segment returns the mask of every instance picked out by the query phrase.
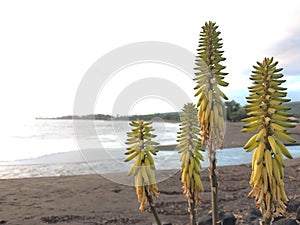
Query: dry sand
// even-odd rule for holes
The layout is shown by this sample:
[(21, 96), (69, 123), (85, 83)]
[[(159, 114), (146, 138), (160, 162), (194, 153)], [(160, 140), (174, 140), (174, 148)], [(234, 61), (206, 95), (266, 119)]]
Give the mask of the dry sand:
[[(0, 224), (18, 225), (53, 224), (88, 225), (105, 224), (151, 224), (154, 220), (151, 213), (146, 212), (142, 213), (138, 211), (139, 205), (135, 193), (134, 187), (130, 186), (121, 185), (106, 179), (99, 175), (85, 175), (81, 176), (0, 180)], [(249, 165), (240, 165), (238, 166), (232, 166), (218, 167), (220, 192), (219, 195), (219, 208), (224, 211), (233, 213), (238, 219), (237, 224), (247, 224), (246, 219), (251, 208), (254, 208), (254, 200), (246, 197), (250, 190), (249, 183), (249, 178), (251, 173), (251, 169)], [(160, 192), (160, 194), (156, 202), (157, 209), (162, 221), (167, 221), (173, 224), (189, 224), (189, 219), (187, 209), (187, 203), (186, 199), (182, 194), (180, 178), (180, 174), (176, 173), (175, 175), (164, 181), (158, 184)], [(287, 196), (293, 201), (300, 200), (300, 183), (299, 179), (300, 169), (300, 158), (286, 161), (285, 179)], [(208, 173), (206, 169), (200, 173), (204, 184), (205, 192), (201, 195), (202, 203), (198, 208), (197, 217), (207, 214), (210, 209), (210, 191)], [(225, 137), (225, 147), (234, 147), (243, 145), (245, 140), (238, 135), (241, 124), (237, 123), (227, 127), (227, 134)], [(299, 127), (298, 132), (294, 137), (299, 141)], [(115, 176), (128, 176), (125, 174), (115, 174)], [(294, 217), (294, 212), (289, 215)]]
[[(246, 142), (253, 134), (249, 133), (243, 133), (239, 131), (243, 128), (244, 123), (240, 122), (232, 123), (234, 122), (227, 122), (226, 125), (226, 130), (224, 138), (223, 148), (242, 147)], [(289, 129), (290, 134), (296, 141), (295, 145), (300, 145), (300, 124), (297, 124), (295, 128)], [(162, 150), (174, 149), (173, 145), (170, 149), (170, 146), (160, 146), (159, 149)]]

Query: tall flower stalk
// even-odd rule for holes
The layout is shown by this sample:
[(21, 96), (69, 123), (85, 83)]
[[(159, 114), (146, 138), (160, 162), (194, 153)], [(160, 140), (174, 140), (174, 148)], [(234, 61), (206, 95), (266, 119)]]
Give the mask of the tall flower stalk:
[(197, 107), (199, 107), (198, 114), (198, 120), (200, 128), (200, 135), (202, 140), (202, 144), (206, 145), (210, 164), (209, 169), (210, 173), (212, 206), (212, 224), (214, 225), (219, 222), (218, 208), (218, 186), (216, 170), (216, 149), (221, 148), (223, 142), (225, 125), (224, 124), (224, 112), (222, 99), (228, 100), (226, 96), (220, 89), (219, 86), (226, 86), (229, 84), (223, 80), (227, 74), (222, 71), (226, 68), (220, 63), (226, 59), (223, 56), (222, 45), (219, 31), (217, 31), (218, 27), (214, 22), (207, 22), (202, 28), (200, 35), (199, 45), (197, 51), (195, 79), (197, 83), (195, 96), (198, 96), (198, 100)]
[(152, 122), (145, 122), (141, 120), (130, 122), (130, 124), (132, 127), (132, 131), (127, 133), (128, 138), (126, 144), (129, 145), (125, 154), (126, 155), (130, 155), (124, 160), (127, 162), (133, 160), (135, 157), (136, 159), (135, 163), (133, 164), (128, 172), (128, 175), (133, 175), (135, 179), (135, 184), (136, 192), (138, 199), (140, 203), (140, 210), (145, 212), (145, 207), (148, 203), (149, 205), (158, 225), (162, 224), (161, 223), (157, 213), (153, 199), (157, 197), (158, 192), (158, 188), (156, 183), (155, 174), (155, 168), (154, 161), (152, 155), (156, 155), (157, 151), (156, 146), (159, 144), (151, 139), (157, 136), (151, 133), (154, 129), (150, 126)]
[(252, 172), (250, 180), (250, 184), (252, 189), (249, 195), (255, 197), (255, 203), (262, 213), (263, 217), (262, 224), (271, 224), (273, 219), (274, 215), (278, 216), (279, 214), (286, 215), (285, 204), (288, 200), (284, 187), (284, 163), (283, 156), (293, 158), (282, 141), (295, 143), (295, 140), (289, 136), (286, 128), (296, 127), (289, 122), (289, 117), (293, 115), (286, 113), (290, 108), (282, 104), (291, 100), (285, 98), (287, 89), (280, 86), (286, 81), (281, 79), (284, 76), (281, 74), (282, 68), (276, 68), (277, 62), (273, 62), (273, 58), (265, 58), (262, 63), (258, 62), (253, 71), (250, 79), (253, 80), (252, 86), (249, 86), (250, 94), (247, 98), (248, 103), (246, 107), (249, 117), (243, 120), (246, 124), (244, 126), (243, 132), (256, 132), (244, 146), (247, 152), (253, 151), (252, 164)]
[(183, 194), (187, 197), (189, 206), (188, 210), (190, 214), (190, 221), (191, 225), (196, 225), (196, 204), (200, 205), (200, 194), (203, 190), (203, 186), (202, 182), (200, 178), (200, 173), (201, 165), (200, 161), (204, 159), (200, 151), (204, 151), (201, 146), (201, 141), (199, 133), (199, 129), (197, 119), (197, 110), (194, 104), (190, 103), (186, 103), (183, 108), (183, 112), (180, 118), (181, 122), (177, 140), (179, 143), (177, 147), (179, 149), (181, 165), (181, 181), (183, 184)]

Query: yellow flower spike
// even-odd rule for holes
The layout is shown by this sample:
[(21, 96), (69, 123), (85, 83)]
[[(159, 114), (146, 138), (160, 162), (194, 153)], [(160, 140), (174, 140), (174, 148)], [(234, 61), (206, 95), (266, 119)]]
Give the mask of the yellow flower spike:
[(183, 194), (188, 198), (189, 206), (188, 210), (190, 213), (191, 217), (195, 218), (194, 217), (193, 213), (195, 213), (195, 203), (200, 204), (200, 192), (203, 191), (203, 186), (200, 177), (200, 167), (201, 169), (200, 161), (204, 159), (200, 151), (204, 151), (199, 144), (201, 141), (199, 134), (199, 130), (197, 118), (197, 110), (192, 103), (186, 103), (183, 108), (183, 112), (181, 116), (180, 131), (178, 134), (177, 140), (179, 143), (177, 147), (179, 149), (179, 153), (181, 153), (180, 159), (181, 163), (181, 181), (183, 185)]
[(152, 122), (145, 122), (142, 120), (137, 120), (130, 123), (132, 127), (132, 131), (127, 133), (128, 138), (126, 144), (130, 146), (128, 146), (125, 155), (130, 155), (123, 161), (127, 162), (131, 161), (136, 158), (136, 160), (128, 172), (128, 175), (134, 175), (136, 193), (140, 207), (139, 206), (140, 211), (145, 211), (148, 204), (156, 220), (157, 224), (161, 224), (160, 220), (157, 213), (153, 200), (158, 194), (158, 189), (156, 184), (155, 175), (155, 168), (154, 161), (151, 155), (156, 155), (157, 152), (156, 147), (159, 144), (151, 139), (157, 136), (151, 133), (154, 129), (150, 126)]
[(199, 93), (198, 105), (199, 107), (198, 116), (198, 120), (202, 145), (206, 145), (210, 164), (210, 169), (212, 201), (212, 224), (215, 224), (219, 222), (217, 191), (218, 193), (218, 186), (216, 170), (216, 150), (222, 148), (224, 135), (224, 109), (222, 99), (228, 100), (228, 98), (220, 88), (220, 86), (224, 87), (228, 86), (228, 83), (224, 81), (225, 76), (228, 74), (224, 72), (225, 67), (221, 63), (226, 60), (223, 56), (222, 45), (220, 36), (221, 32), (217, 31), (219, 27), (213, 22), (206, 22), (200, 34), (199, 45), (197, 51), (195, 79), (196, 83), (196, 97)]
[[(265, 58), (262, 63), (258, 62), (253, 71), (250, 79), (253, 80), (253, 85), (249, 88), (250, 94), (247, 98), (249, 103), (245, 108), (249, 117), (243, 120), (246, 124), (244, 126), (243, 132), (256, 132), (245, 145), (246, 152), (254, 147), (254, 151), (252, 159), (252, 167), (253, 169), (250, 181), (251, 189), (249, 196), (255, 197), (255, 204), (262, 212), (264, 224), (270, 224), (274, 216), (279, 213), (285, 215), (285, 209), (284, 205), (288, 200), (285, 193), (283, 181), (284, 171), (284, 163), (282, 154), (289, 158), (293, 157), (279, 139), (290, 142), (295, 142), (287, 133), (285, 129), (294, 127), (289, 121), (290, 114), (286, 112), (289, 108), (281, 104), (290, 100), (284, 98), (287, 94), (284, 89), (280, 85), (286, 81), (279, 79), (284, 75), (278, 74), (282, 69), (275, 68), (278, 62), (273, 63), (273, 58)], [(259, 143), (255, 148), (253, 145), (254, 139)]]

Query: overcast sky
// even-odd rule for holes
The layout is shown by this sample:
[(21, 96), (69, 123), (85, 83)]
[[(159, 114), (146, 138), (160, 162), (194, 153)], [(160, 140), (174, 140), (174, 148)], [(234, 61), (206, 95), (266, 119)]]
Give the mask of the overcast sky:
[[(79, 84), (85, 73), (99, 58), (117, 47), (136, 42), (145, 41), (162, 41), (178, 45), (194, 53), (198, 43), (199, 33), (204, 22), (211, 20), (217, 22), (223, 39), (226, 70), (229, 74), (226, 79), (230, 84), (224, 91), (230, 98), (238, 101), (243, 104), (249, 83), (248, 78), (251, 72), (252, 65), (266, 57), (273, 56), (279, 61), (279, 66), (284, 68), (284, 72), (290, 98), (295, 101), (300, 99), (299, 89), (300, 83), (300, 2), (295, 0), (283, 1), (198, 1), (177, 1), (171, 0), (153, 1), (78, 1), (74, 0), (66, 1), (16, 1), (0, 1), (0, 86), (1, 116), (8, 119), (21, 118), (33, 118), (39, 116), (56, 116), (72, 114), (75, 95)], [(135, 113), (144, 113), (145, 106), (161, 100), (147, 99), (134, 109)], [(96, 108), (96, 113), (111, 113), (105, 102), (96, 102), (103, 107)], [(136, 66), (122, 73), (142, 73), (145, 68)], [(153, 68), (153, 72), (164, 70), (165, 74), (172, 73), (172, 69)], [(122, 82), (117, 82), (118, 88), (122, 88)], [(160, 110), (164, 111), (164, 107), (155, 107)]]

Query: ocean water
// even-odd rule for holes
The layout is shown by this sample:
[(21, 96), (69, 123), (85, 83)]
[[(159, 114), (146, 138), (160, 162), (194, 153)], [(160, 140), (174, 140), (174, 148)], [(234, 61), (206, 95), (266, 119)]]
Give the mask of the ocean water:
[[(88, 174), (99, 174), (104, 175), (119, 172), (127, 172), (131, 163), (123, 163), (124, 158), (126, 134), (130, 129), (127, 121), (75, 121), (82, 132), (74, 131), (73, 120), (35, 120), (23, 125), (15, 132), (10, 133), (0, 145), (1, 152), (0, 171), (0, 179), (35, 177), (75, 175)], [(222, 149), (222, 151), (217, 151), (218, 165), (231, 165), (242, 164), (251, 162), (251, 154), (247, 153), (241, 148)], [(163, 145), (169, 145), (176, 144), (176, 138), (179, 127), (176, 123), (153, 122), (153, 126), (157, 135), (156, 141)], [(156, 170), (171, 170), (178, 169), (180, 165), (179, 160), (179, 155), (175, 149), (169, 149), (169, 151), (159, 151), (155, 158)], [(300, 157), (300, 146), (292, 146), (288, 149), (294, 157)], [(204, 169), (208, 164), (208, 160), (205, 155), (205, 161), (201, 163)], [(84, 131), (92, 128), (95, 134), (90, 136), (91, 132)]]
[[(0, 159), (0, 163), (33, 158), (57, 153), (74, 151), (78, 151), (78, 140), (86, 142), (88, 144), (82, 150), (90, 148), (103, 148), (108, 149), (125, 148), (126, 132), (130, 131), (130, 126), (128, 125), (128, 121), (102, 121), (98, 120), (94, 121), (88, 121), (80, 120), (76, 121), (76, 125), (80, 127), (80, 133), (75, 133), (72, 120), (34, 120), (12, 125), (9, 123), (9, 130), (2, 128), (0, 134), (3, 138), (0, 142), (0, 151), (1, 155)], [(157, 135), (156, 141), (162, 145), (175, 144), (176, 142), (176, 133), (178, 130), (178, 124), (170, 123), (154, 122), (153, 126)], [(85, 130), (90, 129), (91, 124), (95, 131), (95, 135), (91, 135)], [(80, 137), (83, 133), (84, 137)]]

